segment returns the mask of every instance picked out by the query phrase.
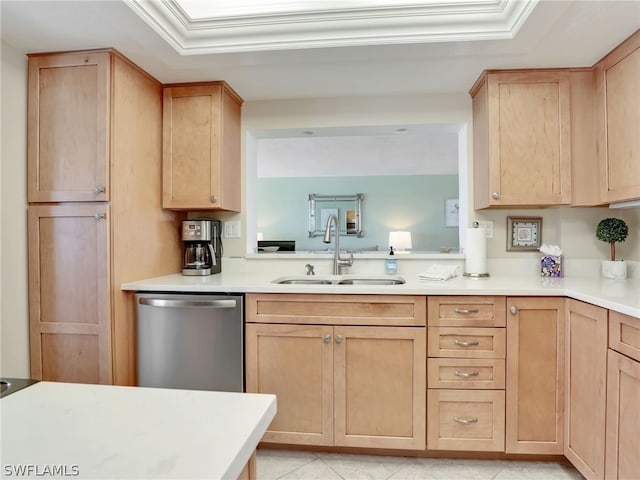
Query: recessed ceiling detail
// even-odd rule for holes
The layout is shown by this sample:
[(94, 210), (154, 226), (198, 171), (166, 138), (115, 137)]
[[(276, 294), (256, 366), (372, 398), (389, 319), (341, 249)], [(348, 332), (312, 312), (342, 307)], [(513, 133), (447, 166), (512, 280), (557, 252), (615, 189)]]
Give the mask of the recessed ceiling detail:
[(536, 5), (539, 0), (449, 0), (445, 1), (391, 0), (262, 1), (248, 0), (231, 2), (182, 0), (122, 0), (182, 55), (278, 50), (348, 46), (512, 39)]

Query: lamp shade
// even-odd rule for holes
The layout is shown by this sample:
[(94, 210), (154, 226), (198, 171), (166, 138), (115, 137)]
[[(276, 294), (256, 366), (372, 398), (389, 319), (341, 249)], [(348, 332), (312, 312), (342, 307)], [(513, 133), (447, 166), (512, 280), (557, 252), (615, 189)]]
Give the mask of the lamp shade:
[(411, 249), (412, 247), (411, 233), (407, 231), (396, 231), (392, 232), (389, 232), (389, 246), (394, 248), (394, 250), (398, 251), (402, 251), (407, 249)]

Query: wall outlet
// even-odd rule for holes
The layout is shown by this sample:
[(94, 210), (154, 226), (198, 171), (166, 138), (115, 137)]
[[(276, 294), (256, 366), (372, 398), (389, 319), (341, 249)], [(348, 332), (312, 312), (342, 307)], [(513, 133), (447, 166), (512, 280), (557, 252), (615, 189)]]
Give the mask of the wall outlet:
[(494, 237), (494, 222), (492, 221), (477, 221), (480, 226), (485, 228), (486, 238), (491, 239)]
[(240, 238), (241, 234), (240, 229), (240, 221), (228, 221), (224, 223), (224, 238)]

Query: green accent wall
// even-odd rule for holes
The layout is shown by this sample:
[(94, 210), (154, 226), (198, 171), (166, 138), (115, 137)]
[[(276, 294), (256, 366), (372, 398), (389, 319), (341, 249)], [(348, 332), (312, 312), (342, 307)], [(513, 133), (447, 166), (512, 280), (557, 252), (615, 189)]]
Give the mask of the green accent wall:
[[(379, 250), (386, 251), (389, 231), (411, 231), (413, 251), (437, 251), (442, 247), (450, 247), (458, 251), (458, 227), (445, 227), (445, 205), (447, 198), (458, 198), (458, 175), (423, 175), (407, 176), (394, 176), (324, 177), (257, 178), (257, 225), (265, 240), (295, 240), (297, 251), (319, 250), (326, 249), (329, 245), (322, 243), (322, 236), (309, 238), (309, 208), (308, 195), (312, 193), (320, 195), (347, 195), (364, 194), (362, 217), (364, 236), (360, 238), (348, 236), (340, 237), (341, 249), (373, 249), (377, 246)], [(340, 208), (340, 222), (344, 225), (344, 209)], [(327, 203), (326, 208), (335, 208)]]

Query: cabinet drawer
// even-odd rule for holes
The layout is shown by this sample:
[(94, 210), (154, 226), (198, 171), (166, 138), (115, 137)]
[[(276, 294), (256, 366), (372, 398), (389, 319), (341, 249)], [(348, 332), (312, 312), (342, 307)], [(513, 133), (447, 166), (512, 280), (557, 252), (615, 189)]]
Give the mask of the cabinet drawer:
[(428, 373), (428, 388), (481, 389), (505, 389), (505, 361), (501, 359), (465, 359), (457, 358), (453, 359), (443, 358), (429, 358), (427, 371)]
[(394, 295), (361, 295), (339, 294), (335, 295), (309, 294), (248, 294), (245, 301), (246, 309), (246, 322), (253, 323), (315, 324), (332, 325), (408, 326), (426, 326), (426, 296)]
[(427, 410), (428, 414), (427, 427), (427, 450), (504, 451), (504, 440), (505, 422), (504, 418), (505, 398), (505, 391), (435, 390), (429, 389), (427, 397)]
[(610, 311), (609, 322), (609, 347), (640, 362), (640, 319), (612, 311)]
[(429, 327), (428, 336), (428, 357), (473, 358), (505, 358), (505, 329), (501, 328), (487, 328)]
[(458, 326), (481, 327), (502, 327), (506, 326), (505, 297), (483, 296), (434, 296), (428, 298), (428, 326)]

